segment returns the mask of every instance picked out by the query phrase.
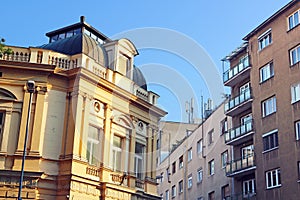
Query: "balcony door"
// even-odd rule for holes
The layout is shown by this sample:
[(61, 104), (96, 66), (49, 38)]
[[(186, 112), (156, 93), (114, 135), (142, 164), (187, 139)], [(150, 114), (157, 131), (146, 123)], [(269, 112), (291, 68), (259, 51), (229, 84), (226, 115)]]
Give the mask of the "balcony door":
[(242, 152), (242, 159), (244, 159), (248, 158), (248, 157), (253, 155), (254, 153), (254, 148), (253, 144), (245, 147), (244, 147), (240, 150), (242, 150), (241, 154)]
[(249, 90), (250, 88), (250, 82), (247, 82), (247, 83), (241, 86), (240, 89), (240, 94), (242, 94)]

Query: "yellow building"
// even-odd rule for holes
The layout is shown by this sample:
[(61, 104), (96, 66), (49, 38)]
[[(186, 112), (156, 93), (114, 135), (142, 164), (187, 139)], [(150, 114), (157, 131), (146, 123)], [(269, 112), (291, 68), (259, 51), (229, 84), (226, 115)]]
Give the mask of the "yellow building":
[[(9, 46), (14, 52), (10, 55), (4, 55), (0, 60), (0, 199), (17, 197), (21, 168), (23, 148), (25, 140), (28, 109), (31, 105), (28, 134), (27, 151), (25, 163), (22, 199), (70, 199), (74, 200), (95, 199), (159, 199), (156, 188), (156, 158), (155, 154), (157, 137), (158, 122), (167, 113), (156, 106), (158, 95), (148, 90), (146, 82), (141, 72), (134, 65), (134, 58), (138, 53), (133, 43), (126, 39), (112, 40), (107, 37), (85, 22), (82, 16), (80, 22), (48, 33), (49, 43), (38, 47), (32, 47), (26, 48)], [(35, 89), (32, 95), (32, 105), (26, 84), (29, 79), (35, 81)]]

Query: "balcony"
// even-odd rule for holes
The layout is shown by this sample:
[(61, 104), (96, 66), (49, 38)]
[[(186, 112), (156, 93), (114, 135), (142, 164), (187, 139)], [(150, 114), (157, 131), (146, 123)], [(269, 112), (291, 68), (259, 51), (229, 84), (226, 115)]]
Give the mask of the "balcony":
[(140, 179), (137, 178), (135, 184), (136, 188), (143, 189), (144, 189), (144, 181)]
[(230, 177), (235, 176), (235, 177), (242, 176), (252, 173), (252, 171), (256, 169), (255, 163), (254, 154), (252, 154), (248, 156), (248, 157), (233, 161), (227, 164), (226, 169), (226, 176)]
[(252, 100), (252, 94), (251, 89), (247, 89), (239, 95), (235, 97), (228, 99), (230, 100), (226, 103), (225, 104), (224, 108), (225, 110), (225, 114), (230, 116), (234, 116), (250, 108), (251, 108)]
[(252, 136), (254, 133), (253, 124), (253, 120), (251, 120), (246, 123), (238, 127), (234, 128), (231, 129), (226, 132), (224, 136), (225, 140), (225, 143), (228, 145), (238, 145), (247, 141), (252, 138)]
[(229, 86), (231, 87), (235, 85), (239, 82), (250, 76), (250, 72), (251, 66), (249, 60), (249, 56), (246, 56), (243, 60), (242, 62), (223, 73), (223, 81), (225, 86)]

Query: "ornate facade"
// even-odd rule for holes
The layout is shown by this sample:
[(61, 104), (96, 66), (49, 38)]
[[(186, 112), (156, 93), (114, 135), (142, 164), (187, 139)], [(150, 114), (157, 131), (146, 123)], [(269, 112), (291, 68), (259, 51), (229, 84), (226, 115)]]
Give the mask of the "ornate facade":
[[(147, 85), (142, 74), (134, 64), (134, 58), (138, 53), (133, 43), (126, 39), (112, 40), (107, 37), (85, 22), (82, 16), (80, 22), (48, 33), (49, 43), (38, 47), (31, 47), (27, 48), (8, 46), (13, 50), (13, 54), (3, 56), (0, 60), (0, 191), (0, 199), (17, 197), (27, 120), (30, 121), (28, 132), (27, 155), (26, 155), (22, 195), (22, 199), (160, 199), (157, 194), (156, 187), (155, 160), (156, 138), (159, 120), (167, 113), (156, 106), (158, 95), (147, 90)], [(30, 102), (26, 84), (29, 79), (35, 81), (35, 90), (32, 96), (32, 105), (29, 119), (27, 112)]]

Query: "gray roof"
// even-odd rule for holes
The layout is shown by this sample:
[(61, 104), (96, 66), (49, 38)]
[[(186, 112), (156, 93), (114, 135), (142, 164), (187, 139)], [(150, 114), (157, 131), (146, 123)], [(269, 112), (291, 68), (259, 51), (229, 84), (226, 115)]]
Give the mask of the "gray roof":
[(97, 43), (94, 39), (83, 33), (81, 33), (71, 37), (59, 40), (40, 46), (40, 48), (52, 50), (61, 53), (68, 55), (77, 55), (75, 54), (83, 53), (94, 59), (95, 59), (95, 61), (99, 63), (105, 67), (107, 67), (108, 63), (107, 62), (107, 54), (103, 46), (102, 45)]

